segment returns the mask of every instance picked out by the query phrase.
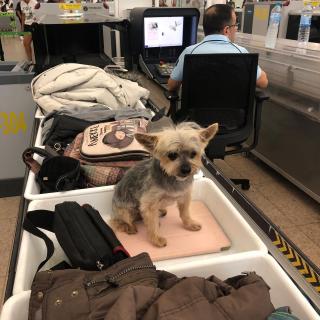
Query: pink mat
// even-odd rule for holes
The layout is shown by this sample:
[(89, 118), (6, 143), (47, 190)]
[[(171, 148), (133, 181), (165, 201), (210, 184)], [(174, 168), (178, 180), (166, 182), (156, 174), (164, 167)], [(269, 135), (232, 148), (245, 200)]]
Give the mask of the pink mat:
[(167, 208), (167, 215), (160, 219), (160, 235), (164, 236), (167, 240), (167, 246), (162, 248), (154, 247), (147, 238), (145, 227), (141, 221), (137, 224), (138, 230), (137, 234), (131, 235), (121, 232), (115, 233), (128, 252), (133, 256), (142, 252), (148, 252), (152, 260), (156, 261), (182, 257), (218, 252), (230, 248), (231, 243), (218, 223), (211, 212), (203, 202), (199, 201), (191, 201), (191, 216), (196, 220), (201, 223), (202, 227), (201, 231), (189, 231), (184, 229), (176, 205), (171, 206)]

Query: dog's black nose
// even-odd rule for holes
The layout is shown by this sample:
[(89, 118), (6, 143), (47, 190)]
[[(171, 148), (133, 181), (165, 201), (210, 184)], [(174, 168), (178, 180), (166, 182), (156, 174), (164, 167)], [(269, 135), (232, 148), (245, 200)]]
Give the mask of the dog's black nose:
[(188, 164), (183, 164), (182, 166), (181, 164), (180, 170), (181, 174), (186, 176), (186, 175), (190, 174), (191, 170), (191, 166)]

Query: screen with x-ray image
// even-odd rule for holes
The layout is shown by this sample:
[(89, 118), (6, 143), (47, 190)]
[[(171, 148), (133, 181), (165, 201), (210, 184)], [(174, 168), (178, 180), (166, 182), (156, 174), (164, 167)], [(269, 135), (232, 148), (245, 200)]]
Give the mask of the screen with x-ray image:
[(178, 46), (182, 46), (183, 40), (183, 22), (184, 17), (144, 17), (144, 44), (145, 48), (166, 47)]

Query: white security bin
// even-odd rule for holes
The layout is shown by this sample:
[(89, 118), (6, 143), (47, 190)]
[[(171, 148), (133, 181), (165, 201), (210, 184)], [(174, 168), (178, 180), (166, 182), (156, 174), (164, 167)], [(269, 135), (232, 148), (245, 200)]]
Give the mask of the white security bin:
[(254, 271), (263, 278), (270, 288), (271, 301), (276, 308), (283, 306), (290, 306), (293, 314), (301, 320), (319, 320), (320, 316), (317, 314), (308, 301), (288, 276), (279, 265), (274, 258), (267, 254), (259, 252), (250, 252), (242, 255), (222, 257), (217, 259), (209, 258), (205, 260), (196, 259), (182, 264), (170, 265), (165, 270), (175, 274), (180, 277), (187, 276), (197, 276), (206, 277), (214, 275), (223, 280), (242, 273), (241, 272)]
[[(114, 189), (114, 185), (103, 186), (101, 187), (96, 187), (80, 189), (75, 189), (75, 190), (59, 192), (45, 193), (40, 194), (40, 189), (38, 183), (36, 182), (35, 175), (32, 171), (29, 171), (26, 185), (24, 194), (24, 198), (30, 200), (37, 200), (46, 199), (59, 198), (77, 195), (84, 194), (91, 194), (97, 192), (105, 191)], [(41, 164), (44, 158), (37, 154), (35, 154), (33, 158)], [(44, 148), (44, 146), (37, 146), (41, 148)], [(201, 173), (203, 176), (202, 172)]]
[[(25, 199), (31, 200), (52, 199), (61, 199), (65, 197), (70, 197), (78, 195), (86, 194), (87, 195), (94, 193), (103, 191), (112, 190), (114, 189), (114, 185), (90, 188), (72, 190), (70, 191), (57, 192), (47, 193), (40, 194), (40, 189), (35, 179), (35, 175), (33, 172), (29, 171), (27, 182), (24, 195)], [(66, 200), (62, 200), (60, 201), (64, 201)]]
[(28, 315), (29, 303), (31, 291), (25, 291), (15, 295), (14, 295), (7, 300), (3, 306), (1, 313), (1, 315), (0, 320), (10, 319), (13, 320), (22, 320), (22, 319), (26, 320), (28, 319)]
[[(41, 125), (44, 117), (45, 117), (43, 113), (39, 107), (36, 109), (35, 118), (40, 120), (40, 124), (39, 125), (35, 142), (35, 146), (37, 147), (42, 146), (41, 139), (42, 130), (42, 126)], [(139, 100), (136, 106), (136, 109), (146, 109), (146, 108), (143, 103)]]
[[(214, 275), (223, 280), (229, 277), (238, 275), (245, 271), (255, 271), (258, 275), (262, 276), (265, 281), (270, 287), (271, 300), (275, 308), (283, 306), (290, 306), (294, 315), (295, 315), (301, 320), (319, 320), (320, 316), (315, 311), (310, 304), (282, 269), (272, 257), (265, 253), (253, 252), (241, 255), (237, 255), (222, 257), (215, 259), (200, 259), (196, 257), (191, 261), (169, 266), (165, 269), (175, 274), (180, 277), (185, 276), (197, 276), (206, 277)], [(27, 314), (30, 291), (26, 291), (12, 297), (5, 303), (1, 317), (1, 320), (27, 320)]]
[[(231, 242), (231, 248), (225, 251), (214, 253), (182, 258), (159, 261), (155, 263), (159, 268), (164, 269), (179, 263), (197, 260), (204, 261), (209, 258), (215, 258), (224, 257), (230, 255), (241, 255), (246, 252), (257, 251), (267, 253), (267, 248), (241, 215), (238, 211), (211, 179), (203, 178), (194, 181), (192, 196), (193, 200), (199, 200), (206, 204), (209, 210), (213, 213), (216, 220), (223, 230)], [(43, 240), (36, 237), (24, 231), (22, 237), (13, 292), (15, 294), (30, 289), (33, 277), (40, 262), (44, 260), (46, 256), (46, 248)], [(64, 201), (75, 201), (81, 204), (89, 203), (100, 212), (104, 220), (108, 220), (112, 211), (111, 204), (113, 194), (113, 190), (97, 191), (94, 193), (39, 200), (31, 202), (28, 209), (29, 211), (39, 209), (54, 210), (55, 205)], [(48, 232), (46, 233), (53, 241), (57, 250), (44, 269), (48, 268), (60, 262), (66, 258), (52, 233)]]
[(41, 125), (43, 120), (41, 120), (39, 124), (39, 125), (37, 133), (35, 140), (34, 146), (37, 147), (43, 147), (41, 136), (42, 134), (42, 127)]
[(35, 114), (35, 118), (38, 119), (43, 119), (45, 117), (43, 113), (40, 108), (41, 107), (37, 107)]
[[(35, 118), (38, 119), (43, 119), (45, 116), (40, 107), (38, 106), (35, 113)], [(140, 100), (139, 100), (136, 105), (135, 108), (138, 109), (144, 109), (146, 108), (142, 101)]]
[[(24, 194), (24, 198), (30, 200), (34, 200), (49, 199), (65, 197), (84, 194), (91, 194), (97, 192), (105, 191), (114, 189), (114, 185), (110, 185), (106, 186), (79, 189), (68, 191), (60, 192), (44, 193), (40, 194), (40, 189), (35, 179), (35, 175), (33, 172), (29, 171), (26, 185)], [(203, 178), (203, 173), (200, 169), (198, 173), (193, 176), (195, 180)], [(43, 158), (39, 155), (35, 155), (34, 158), (36, 160), (40, 163), (42, 163)], [(44, 148), (44, 146), (37, 146), (41, 148)]]

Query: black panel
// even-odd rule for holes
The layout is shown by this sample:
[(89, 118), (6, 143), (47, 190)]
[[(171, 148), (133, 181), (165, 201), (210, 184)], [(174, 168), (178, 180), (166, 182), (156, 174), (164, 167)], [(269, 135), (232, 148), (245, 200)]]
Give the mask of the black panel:
[(249, 4), (245, 6), (244, 13), (244, 21), (243, 32), (246, 33), (252, 33), (253, 23), (254, 10), (254, 6), (253, 4)]
[(73, 25), (50, 25), (46, 26), (46, 29), (48, 45), (50, 55), (72, 55), (90, 53), (101, 53), (100, 34), (102, 25), (96, 24), (75, 24)]
[[(300, 15), (289, 15), (288, 25), (287, 29), (286, 38), (289, 39), (293, 40), (297, 40), (300, 20)], [(311, 42), (320, 43), (320, 16), (313, 16), (311, 22), (311, 26), (309, 42)]]
[[(104, 54), (103, 39), (103, 24), (108, 25), (106, 21), (91, 22), (93, 21), (71, 24), (52, 23), (50, 19), (47, 24), (43, 23), (33, 25), (33, 39), (36, 63), (36, 72), (38, 73), (44, 70), (62, 63), (77, 63), (93, 65), (99, 67), (103, 67), (113, 62)], [(112, 48), (112, 52), (115, 53), (115, 48)], [(124, 24), (122, 20), (118, 24)], [(129, 53), (127, 45), (126, 52)], [(114, 38), (111, 33), (112, 41)]]

